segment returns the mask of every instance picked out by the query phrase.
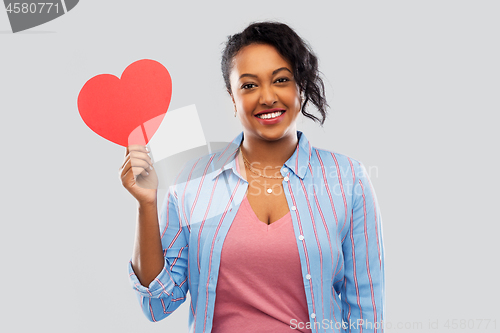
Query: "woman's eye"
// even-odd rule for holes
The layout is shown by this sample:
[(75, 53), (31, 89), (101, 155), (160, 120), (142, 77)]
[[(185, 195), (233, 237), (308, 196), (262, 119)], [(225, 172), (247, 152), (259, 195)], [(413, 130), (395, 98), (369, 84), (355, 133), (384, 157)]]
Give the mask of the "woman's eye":
[(240, 88), (245, 89), (250, 89), (255, 87), (255, 84), (251, 83), (247, 83), (249, 84), (245, 84)]
[(281, 83), (289, 81), (291, 81), (287, 78), (280, 78), (276, 80), (277, 83)]

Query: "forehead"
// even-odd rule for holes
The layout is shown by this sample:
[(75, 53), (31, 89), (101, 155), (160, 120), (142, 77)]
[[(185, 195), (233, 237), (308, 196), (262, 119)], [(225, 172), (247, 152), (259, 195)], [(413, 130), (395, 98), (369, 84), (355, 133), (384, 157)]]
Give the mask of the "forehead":
[(246, 46), (239, 51), (233, 59), (233, 63), (231, 75), (239, 77), (242, 74), (248, 73), (249, 74), (263, 75), (272, 73), (275, 70), (282, 67), (288, 67), (292, 72), (292, 67), (289, 61), (280, 54), (275, 47), (268, 44), (252, 44), (247, 46)]

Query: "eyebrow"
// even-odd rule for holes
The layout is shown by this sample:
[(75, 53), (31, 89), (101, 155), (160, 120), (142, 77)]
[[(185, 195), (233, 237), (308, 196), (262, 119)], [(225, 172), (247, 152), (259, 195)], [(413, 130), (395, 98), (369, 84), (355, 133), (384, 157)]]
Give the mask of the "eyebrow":
[[(282, 67), (272, 72), (272, 75), (274, 75), (279, 72), (283, 70), (285, 70), (293, 74), (287, 67)], [(242, 79), (244, 77), (248, 77), (257, 78), (257, 75), (245, 73), (240, 76), (239, 79)]]

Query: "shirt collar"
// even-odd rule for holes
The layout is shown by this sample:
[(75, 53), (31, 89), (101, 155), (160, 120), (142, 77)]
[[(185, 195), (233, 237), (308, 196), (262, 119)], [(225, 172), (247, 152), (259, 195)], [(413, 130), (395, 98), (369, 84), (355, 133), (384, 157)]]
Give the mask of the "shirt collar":
[[(297, 147), (291, 157), (285, 162), (285, 166), (303, 180), (310, 162), (311, 154), (311, 147), (309, 142), (303, 132), (297, 130), (298, 143)], [(221, 153), (214, 156), (214, 162), (217, 170), (211, 180), (213, 180), (223, 172), (230, 169), (237, 175), (235, 157), (239, 147), (244, 137), (243, 132), (240, 132), (225, 148), (221, 150)], [(282, 174), (287, 174), (285, 170)]]

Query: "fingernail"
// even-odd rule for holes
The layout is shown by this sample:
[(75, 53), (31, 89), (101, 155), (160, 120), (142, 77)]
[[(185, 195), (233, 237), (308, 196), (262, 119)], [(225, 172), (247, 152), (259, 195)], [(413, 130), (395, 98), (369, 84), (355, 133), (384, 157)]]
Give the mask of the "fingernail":
[(150, 170), (152, 170), (154, 168), (151, 166), (149, 166)]
[(145, 148), (148, 153), (149, 151), (149, 149), (146, 145)]
[(149, 174), (146, 170), (145, 172), (147, 177)]

